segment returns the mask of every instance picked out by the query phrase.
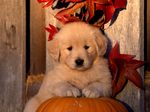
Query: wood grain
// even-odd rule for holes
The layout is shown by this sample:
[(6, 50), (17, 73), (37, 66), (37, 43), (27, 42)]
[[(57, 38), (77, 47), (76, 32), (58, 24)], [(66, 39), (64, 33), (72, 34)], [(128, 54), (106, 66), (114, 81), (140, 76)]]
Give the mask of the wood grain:
[[(146, 108), (146, 112), (149, 112), (150, 110), (150, 63), (147, 67), (147, 73), (145, 75), (145, 100)], [(150, 1), (148, 0), (147, 1), (147, 37), (146, 41), (147, 39), (146, 43), (147, 41), (147, 46), (144, 47), (147, 47), (147, 54), (146, 58), (147, 56), (147, 61), (150, 62)]]
[[(147, 46), (144, 47), (147, 47), (147, 61), (150, 62), (150, 1), (148, 0), (147, 1)], [(150, 72), (150, 63), (147, 68)]]
[(145, 102), (146, 108), (146, 112), (149, 112), (150, 110), (150, 71), (147, 71), (145, 77)]
[(43, 7), (42, 9), (42, 4), (40, 4), (36, 1), (38, 0), (30, 0), (30, 73), (32, 74), (36, 74), (43, 73), (45, 72), (46, 60), (46, 45), (45, 28), (45, 15)]
[[(140, 1), (135, 0), (129, 1), (131, 0), (127, 1), (127, 6), (126, 10), (123, 10), (120, 12), (118, 17), (114, 24), (106, 29), (106, 33), (108, 37), (109, 38), (110, 38), (113, 44), (115, 44), (117, 40), (119, 42), (120, 46), (121, 53), (136, 55), (136, 59), (138, 59), (143, 60), (144, 56), (144, 0)], [(125, 88), (117, 97), (119, 99), (123, 101), (129, 105), (134, 111), (135, 112), (144, 112), (144, 91), (141, 90), (136, 87), (129, 81), (129, 82)], [(141, 69), (140, 73), (144, 80), (144, 74), (142, 70)]]
[(1, 7), (0, 14), (0, 112), (22, 112), (23, 107), (24, 103), (25, 77), (25, 33), (26, 29), (25, 14), (25, 0), (0, 0), (0, 9)]

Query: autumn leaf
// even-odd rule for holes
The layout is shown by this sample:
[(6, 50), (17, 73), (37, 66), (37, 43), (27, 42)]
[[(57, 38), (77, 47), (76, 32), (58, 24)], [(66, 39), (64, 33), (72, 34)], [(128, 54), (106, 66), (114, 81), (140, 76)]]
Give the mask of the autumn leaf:
[(109, 58), (109, 63), (112, 76), (112, 82), (113, 96), (116, 96), (123, 88), (126, 84), (127, 80), (129, 80), (138, 87), (141, 88), (143, 88), (143, 84), (142, 79), (140, 75), (137, 71), (138, 68), (144, 65), (144, 62), (139, 60), (134, 59), (135, 57), (134, 55), (124, 54), (120, 54), (119, 49), (119, 45), (117, 42), (116, 45), (114, 47), (111, 51), (108, 60)]
[[(126, 7), (126, 5), (127, 1), (125, 0), (113, 0), (115, 1), (109, 0), (67, 0), (67, 2), (71, 2), (76, 3), (73, 6), (60, 11), (57, 15), (58, 17), (59, 13), (62, 17), (62, 14), (72, 14), (76, 12), (79, 8), (82, 9), (80, 8), (85, 7), (87, 8), (87, 12), (82, 13), (82, 17), (86, 17), (87, 19), (86, 18), (85, 22), (90, 22), (90, 21), (95, 15), (95, 11), (100, 10), (102, 10), (104, 14), (105, 18), (104, 23), (105, 24), (111, 20), (116, 10), (120, 8), (122, 9)], [(94, 22), (98, 24), (96, 25), (102, 25), (98, 23), (102, 21), (99, 20), (101, 20), (101, 16), (98, 20), (97, 18), (97, 22)], [(83, 20), (84, 19), (80, 20), (83, 21)]]
[(138, 87), (143, 89), (143, 85), (141, 76), (140, 75), (140, 74), (135, 70), (144, 65), (144, 63), (145, 62), (138, 60), (133, 59), (131, 60), (130, 60), (126, 66), (125, 73), (126, 78), (132, 82)]
[(82, 18), (81, 20), (83, 20), (83, 16), (84, 17), (88, 18), (84, 21), (87, 22), (89, 22), (93, 17), (95, 13), (96, 9), (95, 11), (95, 5), (96, 3), (101, 4), (105, 4), (109, 3), (109, 0), (68, 0), (66, 1), (76, 3), (74, 5), (68, 8), (64, 9), (57, 13), (56, 17), (59, 16), (61, 16), (67, 14), (74, 15), (72, 14), (76, 13), (77, 10), (82, 8), (85, 7), (87, 8), (87, 12), (86, 10), (85, 12), (80, 15), (82, 15), (81, 19)]
[(65, 2), (73, 2), (73, 3), (85, 1), (83, 0), (65, 0)]
[(120, 8), (126, 8), (127, 0), (114, 0), (114, 5), (115, 9)]
[(110, 6), (105, 6), (104, 12), (105, 18), (105, 23), (108, 23), (112, 18), (114, 14), (116, 9), (115, 8), (113, 5), (108, 5)]
[[(55, 5), (58, 7), (53, 7), (55, 10), (55, 8), (62, 9), (54, 16), (57, 18), (63, 23), (68, 23), (70, 19), (70, 17), (75, 19), (74, 20), (76, 21), (75, 17), (76, 18), (80, 19), (82, 21), (90, 23), (91, 19), (93, 21), (94, 16), (95, 18), (95, 13), (99, 10), (103, 11), (103, 16), (100, 16), (95, 20), (96, 21), (91, 23), (100, 27), (107, 23), (111, 20), (116, 10), (121, 8), (122, 9), (126, 8), (127, 0), (58, 0), (60, 1), (55, 4), (57, 4), (61, 2), (61, 6), (59, 5)], [(38, 0), (39, 3), (45, 3), (44, 7), (47, 7), (52, 6), (55, 1), (56, 0)], [(79, 12), (81, 13), (76, 15), (77, 11), (82, 9), (84, 8), (86, 10)], [(74, 4), (72, 5), (67, 5), (68, 7), (62, 7), (64, 3), (64, 6), (65, 6), (66, 2), (67, 4), (70, 3)], [(64, 17), (65, 17), (65, 19), (61, 19)], [(100, 21), (103, 20), (104, 22)], [(63, 21), (66, 20), (68, 21)], [(80, 14), (80, 18), (79, 16)], [(72, 22), (71, 20), (70, 22)]]
[(58, 31), (58, 29), (54, 26), (50, 24), (49, 23), (49, 27), (47, 27), (44, 29), (50, 33), (48, 39), (48, 41), (52, 40), (54, 36)]
[(75, 4), (70, 7), (63, 10), (62, 10), (56, 14), (56, 18), (58, 16), (69, 15), (67, 14), (72, 15), (73, 15), (75, 11), (76, 11), (82, 7), (87, 3), (85, 2), (80, 2), (82, 3)]
[(74, 16), (71, 16), (68, 14), (64, 15), (56, 15), (55, 17), (64, 24), (71, 22), (76, 22), (74, 21), (78, 22), (76, 21), (82, 21), (80, 19)]
[(45, 6), (44, 4), (43, 8), (51, 6), (55, 1), (56, 0), (36, 0), (40, 3), (45, 3)]
[(77, 4), (76, 4), (70, 7), (63, 10), (62, 10), (55, 15), (56, 18), (60, 21), (65, 24), (69, 22), (78, 21), (79, 21), (79, 18), (75, 16), (71, 16), (73, 15), (75, 11), (84, 6), (86, 2), (82, 2)]
[(102, 5), (104, 4), (96, 4), (96, 10), (103, 10), (104, 11), (105, 19), (106, 17), (105, 22), (105, 23), (109, 22), (112, 18), (114, 14), (117, 9), (125, 9), (126, 8), (127, 0), (116, 0), (112, 1), (113, 0), (109, 1), (109, 4), (105, 5), (107, 4)]

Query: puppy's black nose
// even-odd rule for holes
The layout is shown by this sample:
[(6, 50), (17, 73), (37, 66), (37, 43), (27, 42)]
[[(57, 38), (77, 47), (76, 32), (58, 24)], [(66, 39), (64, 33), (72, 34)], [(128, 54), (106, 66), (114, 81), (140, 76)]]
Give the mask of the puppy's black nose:
[(84, 61), (85, 60), (79, 58), (75, 60), (76, 65), (80, 67), (81, 66), (83, 65)]

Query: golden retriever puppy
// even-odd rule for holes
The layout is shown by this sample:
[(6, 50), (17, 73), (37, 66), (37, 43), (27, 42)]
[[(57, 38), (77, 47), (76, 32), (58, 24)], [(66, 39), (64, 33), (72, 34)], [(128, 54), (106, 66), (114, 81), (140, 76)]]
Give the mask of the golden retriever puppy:
[(25, 109), (24, 112), (35, 112), (39, 105), (44, 101), (52, 97), (57, 96), (65, 97), (66, 96), (75, 96), (73, 97), (81, 96), (93, 98), (95, 98), (103, 96), (110, 96), (112, 91), (111, 86), (111, 75), (108, 66), (107, 60), (103, 58), (104, 53), (105, 54), (107, 47), (107, 40), (103, 34), (101, 33), (99, 29), (88, 24), (81, 22), (75, 22), (67, 24), (55, 35), (53, 40), (49, 42), (48, 49), (48, 52), (57, 63), (53, 70), (49, 71), (46, 75), (39, 91), (27, 104)]

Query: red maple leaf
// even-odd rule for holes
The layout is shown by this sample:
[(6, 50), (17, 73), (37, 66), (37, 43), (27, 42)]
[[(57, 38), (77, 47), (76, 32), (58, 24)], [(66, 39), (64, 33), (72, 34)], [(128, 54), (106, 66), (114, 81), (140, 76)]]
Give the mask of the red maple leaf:
[(113, 94), (111, 95), (115, 96), (123, 89), (126, 84), (127, 80), (129, 80), (137, 86), (137, 87), (142, 88), (143, 88), (143, 84), (142, 79), (140, 75), (137, 71), (138, 68), (144, 65), (144, 61), (142, 61), (134, 59), (135, 56), (134, 55), (124, 54), (120, 54), (119, 51), (119, 45), (117, 42), (116, 45), (114, 47), (111, 51), (109, 56), (109, 60), (110, 68), (112, 75), (112, 84)]
[(48, 31), (50, 33), (48, 39), (48, 41), (52, 40), (54, 36), (58, 31), (58, 29), (54, 26), (50, 24), (48, 25), (50, 26), (45, 28), (47, 32)]

